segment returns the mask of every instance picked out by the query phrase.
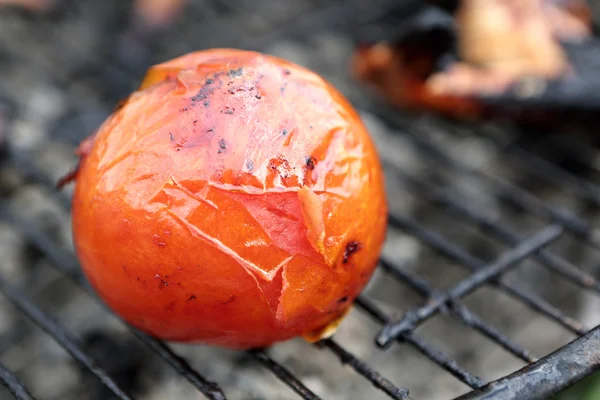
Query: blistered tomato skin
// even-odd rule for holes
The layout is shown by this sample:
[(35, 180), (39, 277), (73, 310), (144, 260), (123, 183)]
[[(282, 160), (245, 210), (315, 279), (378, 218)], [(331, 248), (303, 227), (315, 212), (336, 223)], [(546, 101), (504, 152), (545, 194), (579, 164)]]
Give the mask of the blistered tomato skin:
[(248, 51), (220, 49), (193, 53), (151, 68), (140, 88), (80, 147), (81, 159), (75, 182), (73, 221), (75, 247), (87, 278), (106, 303), (129, 323), (153, 335), (166, 340), (203, 343), (238, 349), (260, 347), (301, 335), (315, 339), (325, 328), (339, 321), (373, 274), (386, 233), (387, 209), (381, 165), (373, 143), (354, 109), (334, 88), (312, 72), (278, 58)]

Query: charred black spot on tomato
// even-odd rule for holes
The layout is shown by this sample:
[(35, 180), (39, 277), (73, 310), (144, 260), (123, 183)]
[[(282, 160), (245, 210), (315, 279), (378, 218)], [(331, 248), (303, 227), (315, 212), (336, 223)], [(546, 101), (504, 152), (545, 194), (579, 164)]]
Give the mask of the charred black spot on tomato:
[(288, 135), (288, 133), (287, 129), (283, 129), (282, 132), (282, 136), (284, 136), (284, 137)]
[(310, 170), (314, 170), (316, 162), (316, 159), (312, 156), (307, 156), (305, 160), (305, 165), (306, 169)]
[(197, 298), (196, 296), (192, 294), (187, 300), (187, 301), (191, 301), (197, 299)]
[(262, 98), (260, 94), (256, 94), (255, 97), (257, 99), (261, 99)]
[(360, 250), (361, 246), (360, 242), (355, 241), (351, 241), (346, 244), (343, 255), (343, 263), (347, 263), (351, 255), (355, 253)]
[(227, 148), (227, 144), (224, 139), (220, 139), (218, 143), (219, 148), (218, 150), (218, 154), (224, 153), (225, 152)]
[[(191, 99), (192, 103), (196, 103), (204, 100), (208, 98), (208, 96), (212, 95), (216, 89), (220, 87), (220, 85), (214, 85), (214, 80), (209, 78), (205, 81), (205, 85), (198, 91), (196, 95), (192, 96)], [(217, 77), (216, 74), (215, 77)]]
[(237, 77), (242, 75), (243, 73), (243, 67), (238, 67), (240, 68), (234, 69), (229, 70), (228, 75), (228, 76), (233, 77)]
[(160, 280), (159, 284), (159, 288), (162, 289), (163, 289), (169, 286), (168, 281), (164, 280)]
[(253, 172), (254, 166), (253, 161), (251, 160), (247, 160), (246, 163), (246, 168), (247, 168), (249, 172)]
[(341, 298), (336, 302), (341, 303), (346, 303), (344, 302), (348, 301), (348, 296), (345, 296)]

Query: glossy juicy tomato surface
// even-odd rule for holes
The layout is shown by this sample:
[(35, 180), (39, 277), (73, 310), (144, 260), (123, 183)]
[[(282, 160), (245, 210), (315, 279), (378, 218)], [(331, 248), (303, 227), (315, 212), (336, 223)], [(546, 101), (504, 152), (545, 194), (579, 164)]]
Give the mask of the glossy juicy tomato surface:
[(86, 277), (105, 302), (119, 315), (136, 327), (164, 340), (201, 343), (237, 349), (260, 347), (299, 336), (316, 340), (341, 320), (372, 275), (378, 261), (387, 228), (387, 209), (382, 168), (374, 144), (355, 110), (337, 90), (313, 72), (282, 59), (255, 52), (227, 49), (215, 49), (192, 53), (151, 68), (142, 84), (79, 149), (81, 158), (75, 180), (73, 211), (74, 243)]

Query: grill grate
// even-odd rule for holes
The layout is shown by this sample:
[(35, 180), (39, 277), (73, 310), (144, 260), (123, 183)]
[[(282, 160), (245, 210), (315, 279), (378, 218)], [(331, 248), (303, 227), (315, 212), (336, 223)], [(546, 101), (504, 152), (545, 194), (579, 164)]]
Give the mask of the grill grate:
[(21, 400), (32, 400), (33, 398), (27, 390), (14, 374), (0, 363), (0, 379), (6, 386), (10, 392), (16, 399)]
[[(410, 139), (423, 157), (461, 177), (469, 177), (485, 182), (495, 196), (537, 217), (547, 225), (530, 235), (522, 235), (477, 209), (451, 190), (414, 176), (392, 165), (385, 164), (387, 174), (413, 191), (462, 218), (508, 247), (494, 262), (484, 262), (411, 217), (391, 212), (390, 227), (409, 234), (448, 259), (469, 271), (470, 275), (443, 292), (399, 263), (382, 257), (380, 269), (424, 298), (423, 305), (406, 311), (401, 318), (391, 316), (365, 294), (356, 300), (356, 307), (382, 326), (375, 342), (384, 350), (394, 343), (407, 344), (474, 390), (459, 400), (483, 398), (497, 400), (540, 398), (554, 393), (598, 369), (600, 364), (592, 355), (598, 347), (600, 328), (591, 330), (539, 296), (504, 281), (503, 275), (529, 257), (561, 278), (594, 293), (600, 293), (600, 281), (546, 248), (552, 242), (560, 238), (566, 229), (592, 246), (600, 248), (600, 235), (590, 224), (570, 211), (545, 202), (514, 184), (471, 167), (454, 159), (428, 138), (427, 134), (392, 111), (361, 98), (350, 96), (357, 107), (376, 115), (393, 131)], [(461, 302), (466, 295), (488, 284), (504, 292), (573, 333), (581, 337), (551, 355), (538, 360), (532, 353), (486, 322)], [(472, 373), (416, 332), (421, 324), (441, 313), (450, 315), (469, 328), (477, 331), (530, 366), (491, 384)], [(238, 47), (262, 49), (280, 37), (301, 37), (334, 21), (328, 29), (350, 32), (359, 20), (370, 20), (384, 14), (393, 1), (362, 2), (341, 0), (260, 35), (241, 40)], [(76, 360), (92, 373), (119, 399), (131, 399), (70, 333), (21, 290), (10, 283), (0, 273), (0, 292), (21, 311), (65, 349)], [(44, 255), (51, 265), (94, 298), (94, 294), (82, 275), (76, 257), (68, 250), (58, 247), (52, 237), (27, 220), (10, 214), (6, 203), (0, 203), (0, 219), (19, 229), (33, 247)], [(502, 149), (523, 168), (561, 186), (573, 189), (579, 198), (600, 206), (598, 185), (575, 176), (512, 143)], [(226, 395), (219, 385), (204, 377), (166, 344), (130, 327), (131, 333), (152, 352), (168, 364), (208, 399), (225, 399)], [(397, 386), (367, 363), (358, 358), (336, 339), (326, 339), (314, 345), (316, 349), (327, 351), (392, 399), (409, 399), (409, 389)], [(303, 399), (321, 399), (289, 369), (272, 358), (267, 350), (254, 350), (246, 353)], [(29, 181), (48, 188), (66, 210), (71, 205), (68, 196), (54, 191), (54, 182), (34, 164), (32, 155), (10, 151), (3, 163), (23, 173)], [(140, 78), (136, 72), (126, 66), (113, 64), (104, 73), (115, 87), (128, 88)], [(17, 399), (34, 399), (12, 373), (0, 363), (0, 380)], [(225, 11), (220, 1), (202, 3), (215, 17)], [(53, 78), (67, 84), (72, 76), (64, 75)], [(452, 132), (453, 126), (445, 124), (444, 129)], [(77, 52), (75, 47), (63, 51)]]

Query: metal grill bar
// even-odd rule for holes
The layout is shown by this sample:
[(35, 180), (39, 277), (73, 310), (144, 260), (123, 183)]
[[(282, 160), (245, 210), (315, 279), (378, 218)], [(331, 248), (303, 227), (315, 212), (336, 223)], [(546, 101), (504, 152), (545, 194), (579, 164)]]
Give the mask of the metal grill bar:
[(100, 368), (90, 356), (85, 353), (77, 343), (67, 332), (64, 328), (54, 321), (34, 303), (17, 289), (8, 283), (4, 278), (0, 276), (0, 290), (8, 299), (37, 325), (56, 340), (70, 355), (84, 366), (98, 378), (107, 388), (113, 392), (118, 399), (123, 400), (130, 400), (133, 399), (121, 389), (104, 370)]
[[(512, 231), (505, 226), (471, 207), (466, 206), (464, 200), (459, 199), (455, 194), (446, 189), (439, 188), (430, 183), (415, 178), (394, 167), (393, 174), (419, 191), (420, 194), (426, 194), (433, 198), (437, 203), (448, 207), (454, 212), (462, 217), (466, 217), (473, 222), (480, 226), (481, 229), (492, 234), (510, 246), (514, 246), (522, 241), (523, 237)], [(557, 256), (546, 250), (542, 249), (532, 256), (543, 265), (577, 285), (594, 291), (600, 294), (600, 283), (591, 275), (580, 269), (568, 261), (562, 258)]]
[(551, 164), (539, 156), (523, 149), (519, 148), (514, 145), (506, 146), (505, 153), (511, 155), (514, 160), (522, 167), (532, 173), (540, 177), (553, 181), (554, 183), (563, 187), (567, 187), (576, 192), (584, 199), (590, 202), (600, 208), (600, 186), (592, 182), (578, 178), (566, 171)]
[[(422, 354), (464, 383), (473, 388), (479, 388), (484, 385), (483, 381), (478, 377), (472, 374), (443, 352), (433, 348), (417, 336), (411, 333), (405, 333), (394, 340), (401, 343), (405, 342), (410, 344)], [(390, 318), (377, 306), (370, 300), (364, 296), (359, 296), (354, 303), (379, 323), (385, 325), (391, 322)]]
[(328, 348), (339, 357), (342, 364), (348, 365), (361, 375), (367, 379), (377, 388), (388, 394), (391, 398), (399, 400), (404, 400), (408, 397), (409, 393), (408, 389), (397, 387), (387, 379), (365, 363), (359, 360), (352, 354), (346, 350), (331, 338), (322, 341), (318, 344)]
[(573, 341), (545, 358), (508, 376), (488, 384), (484, 387), (455, 399), (456, 400), (483, 400), (487, 399), (502, 400), (527, 399), (532, 400), (546, 400), (559, 391), (575, 383), (584, 377), (600, 369), (600, 327), (597, 327), (586, 335)]
[(446, 166), (459, 173), (476, 177), (493, 183), (493, 188), (497, 193), (498, 197), (502, 199), (508, 199), (526, 211), (541, 218), (548, 219), (561, 224), (567, 229), (596, 247), (600, 249), (600, 233), (586, 222), (582, 220), (569, 210), (545, 203), (537, 197), (513, 184), (496, 177), (490, 176), (479, 170), (470, 167), (452, 158), (448, 155), (444, 153), (432, 143), (421, 137), (417, 134), (410, 134), (415, 143), (424, 151), (432, 155), (432, 158), (441, 161)]
[[(528, 351), (509, 339), (499, 331), (491, 326), (483, 322), (479, 317), (457, 301), (454, 301), (450, 306), (453, 315), (459, 319), (464, 324), (472, 328), (477, 330), (484, 335), (493, 340), (517, 357), (528, 363), (530, 363), (536, 360)], [(385, 270), (389, 272), (397, 279), (409, 285), (413, 288), (419, 291), (422, 296), (426, 298), (428, 302), (434, 299), (438, 299), (442, 297), (440, 293), (431, 288), (429, 284), (423, 279), (405, 270), (383, 258), (381, 261), (381, 265)], [(447, 306), (441, 305), (445, 308)]]
[(376, 343), (382, 347), (389, 346), (393, 340), (404, 333), (412, 330), (418, 325), (439, 311), (442, 306), (447, 303), (463, 297), (489, 281), (517, 266), (519, 262), (540, 248), (559, 238), (563, 231), (561, 226), (550, 226), (531, 237), (510, 251), (506, 252), (495, 262), (479, 269), (469, 277), (459, 282), (456, 286), (440, 297), (433, 299), (421, 308), (407, 312), (403, 318), (398, 321), (387, 324), (377, 336)]
[[(405, 231), (418, 238), (439, 253), (465, 267), (475, 271), (479, 269), (485, 265), (482, 261), (478, 260), (462, 249), (450, 243), (438, 234), (426, 229), (410, 218), (393, 215), (390, 218), (390, 223), (394, 226)], [(535, 295), (524, 291), (500, 280), (495, 279), (490, 281), (489, 283), (505, 291), (512, 296), (519, 299), (526, 305), (552, 319), (570, 331), (581, 336), (588, 332), (588, 329), (580, 322), (566, 315), (542, 299)]]
[(134, 329), (130, 327), (130, 331), (147, 346), (153, 350), (160, 358), (164, 360), (175, 370), (186, 379), (208, 399), (213, 400), (226, 400), (224, 393), (216, 383), (207, 380), (191, 367), (187, 361), (175, 353), (163, 342)]
[(527, 363), (531, 363), (537, 360), (529, 351), (509, 339), (497, 329), (484, 322), (475, 314), (467, 309), (464, 305), (455, 302), (452, 305), (451, 309), (453, 313), (458, 315), (462, 322), (466, 325), (478, 330), (513, 354)]
[(261, 350), (255, 350), (247, 352), (265, 366), (277, 377), (287, 385), (305, 400), (320, 400), (322, 399), (311, 391), (303, 384), (289, 371), (287, 369), (270, 358), (267, 353)]
[[(578, 196), (600, 208), (600, 185), (590, 181), (581, 178), (561, 168), (554, 165), (540, 156), (520, 147), (513, 140), (507, 143), (503, 143), (492, 135), (486, 135), (484, 129), (473, 128), (475, 133), (484, 135), (492, 140), (504, 154), (510, 156), (520, 167), (541, 178), (562, 187), (567, 187), (576, 192)], [(589, 147), (579, 143), (577, 150), (588, 157), (592, 158)], [(455, 131), (450, 124), (447, 124), (449, 133)], [(570, 144), (576, 143), (576, 139), (569, 136)]]
[(0, 381), (17, 400), (36, 400), (27, 390), (17, 377), (8, 369), (4, 365), (0, 363)]

